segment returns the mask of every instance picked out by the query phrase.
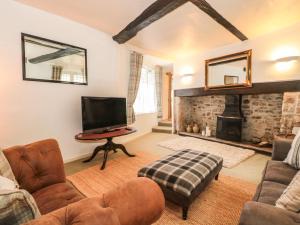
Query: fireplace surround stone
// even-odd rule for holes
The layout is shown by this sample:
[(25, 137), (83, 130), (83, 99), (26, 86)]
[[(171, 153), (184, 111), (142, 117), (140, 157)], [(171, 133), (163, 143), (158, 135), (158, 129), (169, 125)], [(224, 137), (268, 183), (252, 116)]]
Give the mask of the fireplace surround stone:
[[(242, 95), (241, 109), (244, 117), (242, 129), (242, 141), (257, 143), (265, 141), (272, 143), (273, 139), (273, 136), (280, 133), (291, 132), (293, 125), (300, 122), (300, 92), (288, 92), (284, 93)], [(213, 95), (209, 96), (189, 97), (175, 97), (174, 112), (175, 110), (175, 129), (178, 131), (185, 131), (186, 125), (193, 122), (198, 124), (202, 129), (206, 124), (211, 128), (213, 136), (216, 136), (217, 117), (222, 114), (225, 108), (225, 95)]]

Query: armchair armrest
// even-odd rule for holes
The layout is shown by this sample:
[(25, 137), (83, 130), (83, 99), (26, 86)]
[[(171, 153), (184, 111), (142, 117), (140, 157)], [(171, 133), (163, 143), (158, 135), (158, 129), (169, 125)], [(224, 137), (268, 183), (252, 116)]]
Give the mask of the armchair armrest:
[(287, 156), (292, 144), (292, 140), (290, 139), (280, 137), (276, 136), (273, 142), (272, 160), (283, 161)]
[(103, 205), (102, 197), (96, 197), (92, 198), (88, 198), (72, 204), (47, 214), (37, 219), (31, 221), (22, 225), (70, 225), (74, 224), (79, 225), (120, 225), (120, 223), (117, 215), (112, 208), (103, 208), (102, 203)]
[(262, 203), (256, 202), (247, 202), (244, 207), (241, 215), (239, 225), (294, 225), (299, 225), (300, 221), (300, 215), (297, 213), (292, 212), (287, 210), (281, 209), (274, 206)]
[(45, 215), (35, 220), (29, 222), (24, 225), (92, 225), (148, 225), (152, 224), (160, 218), (165, 206), (165, 202), (163, 194), (159, 186), (153, 181), (147, 178), (137, 178), (127, 182), (118, 188), (113, 189), (99, 197), (90, 198), (84, 199), (78, 202), (74, 203)]

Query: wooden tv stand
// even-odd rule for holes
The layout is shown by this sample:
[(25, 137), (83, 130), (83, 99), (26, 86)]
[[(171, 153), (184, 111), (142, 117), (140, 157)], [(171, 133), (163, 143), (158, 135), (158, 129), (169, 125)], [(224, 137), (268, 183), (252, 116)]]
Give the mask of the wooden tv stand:
[(137, 131), (136, 129), (132, 128), (119, 128), (121, 129), (116, 129), (116, 130), (103, 133), (81, 133), (76, 135), (75, 138), (76, 140), (85, 141), (96, 141), (105, 139), (108, 141), (103, 145), (97, 146), (94, 150), (92, 155), (87, 159), (82, 162), (86, 163), (89, 162), (94, 159), (98, 152), (103, 151), (104, 151), (104, 157), (103, 162), (101, 168), (101, 170), (105, 169), (106, 164), (109, 152), (112, 151), (116, 152), (117, 148), (123, 151), (126, 155), (130, 157), (134, 157), (135, 155), (130, 154), (126, 149), (124, 145), (120, 144), (117, 144), (113, 142), (113, 138), (126, 135), (131, 134)]

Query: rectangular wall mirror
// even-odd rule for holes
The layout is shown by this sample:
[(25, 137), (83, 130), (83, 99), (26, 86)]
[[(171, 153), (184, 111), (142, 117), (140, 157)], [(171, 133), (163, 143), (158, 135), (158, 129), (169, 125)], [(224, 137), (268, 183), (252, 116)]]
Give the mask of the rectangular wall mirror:
[(248, 50), (246, 51), (237, 53), (212, 59), (206, 60), (205, 87), (205, 89), (232, 88), (252, 87), (251, 74), (251, 64), (252, 50)]
[(87, 76), (87, 53), (86, 49), (42, 38), (22, 33), (22, 41), (23, 79), (26, 80), (48, 82), (63, 83), (85, 85), (88, 83)]

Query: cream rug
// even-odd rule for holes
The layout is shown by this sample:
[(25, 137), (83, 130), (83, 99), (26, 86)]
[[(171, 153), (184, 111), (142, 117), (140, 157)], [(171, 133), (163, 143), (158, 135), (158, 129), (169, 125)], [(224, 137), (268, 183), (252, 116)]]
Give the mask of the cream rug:
[[(184, 222), (181, 218), (181, 208), (171, 203), (167, 203), (165, 211), (159, 221), (154, 224), (156, 225), (183, 225), (187, 224), (194, 225), (237, 225), (238, 223), (241, 211), (245, 202), (250, 200), (254, 193), (255, 189), (255, 185), (229, 176), (225, 176), (221, 174), (218, 181), (213, 181), (207, 188), (194, 202), (191, 206), (189, 210), (188, 220)], [(157, 159), (159, 157), (144, 153), (138, 153), (136, 157), (131, 158), (122, 155), (114, 159), (110, 159), (108, 162), (105, 170), (101, 171), (98, 166), (94, 166), (77, 173), (68, 177), (78, 189), (88, 197), (101, 195), (103, 193), (115, 188), (130, 179), (135, 178), (138, 170), (145, 165)]]
[(158, 145), (165, 148), (176, 151), (178, 150), (189, 149), (201, 151), (210, 153), (219, 156), (223, 158), (223, 166), (227, 168), (231, 168), (237, 165), (244, 160), (254, 155), (255, 151), (237, 147), (224, 144), (205, 140), (191, 137), (180, 137), (166, 141), (162, 142), (161, 141)]

